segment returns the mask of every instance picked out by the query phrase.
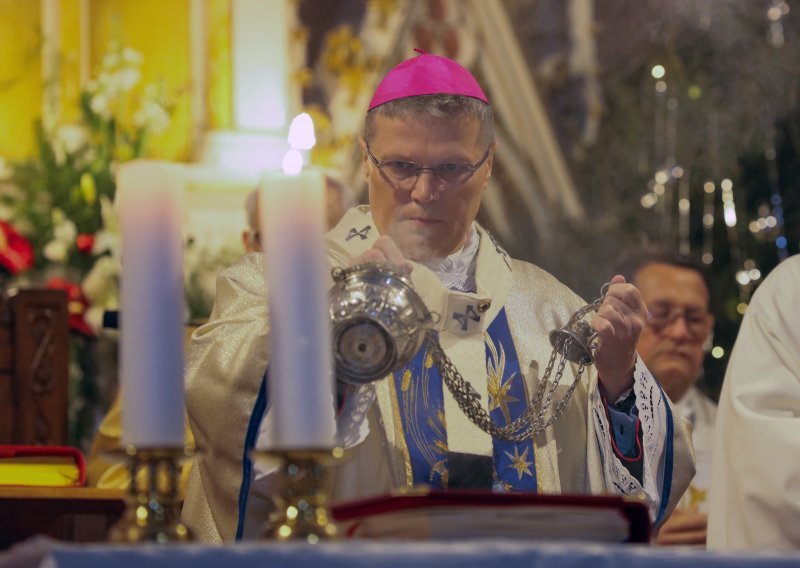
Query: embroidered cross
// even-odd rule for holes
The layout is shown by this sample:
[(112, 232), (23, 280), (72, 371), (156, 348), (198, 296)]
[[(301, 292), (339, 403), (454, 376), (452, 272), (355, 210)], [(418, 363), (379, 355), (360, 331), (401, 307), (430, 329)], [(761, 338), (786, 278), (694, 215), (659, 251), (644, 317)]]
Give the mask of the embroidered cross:
[(476, 322), (480, 321), (480, 317), (472, 305), (467, 305), (466, 311), (463, 314), (456, 312), (453, 313), (453, 319), (457, 320), (461, 325), (462, 331), (466, 331), (468, 327), (470, 319)]
[(359, 236), (361, 240), (366, 240), (368, 234), (371, 229), (371, 225), (367, 225), (359, 231), (355, 228), (351, 228), (345, 240), (348, 241), (355, 237), (355, 236)]
[(497, 253), (498, 253), (502, 256), (504, 261), (506, 265), (510, 271), (512, 270), (510, 265), (508, 261), (508, 256), (506, 252), (503, 248), (495, 238), (493, 234), (488, 233), (490, 239), (494, 245)]

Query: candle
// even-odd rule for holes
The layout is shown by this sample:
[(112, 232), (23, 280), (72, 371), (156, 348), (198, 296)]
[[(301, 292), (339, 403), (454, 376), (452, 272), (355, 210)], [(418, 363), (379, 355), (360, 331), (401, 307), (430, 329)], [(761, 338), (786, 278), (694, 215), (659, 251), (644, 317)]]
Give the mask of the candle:
[(184, 447), (183, 350), (183, 297), (182, 252), (183, 180), (177, 166), (158, 162), (136, 161), (121, 165), (118, 177), (118, 187), (122, 240), (121, 316), (121, 371), (123, 418), (123, 443), (141, 448)]
[(327, 265), (323, 245), (324, 221), (324, 179), (319, 171), (305, 170), (295, 175), (276, 172), (265, 172), (261, 186), (261, 223), (265, 257), (265, 275), (267, 284), (270, 328), (269, 339), (268, 399), (274, 427), (272, 442), (279, 449), (316, 448), (330, 448), (334, 445), (335, 424), (328, 302), (326, 284)]

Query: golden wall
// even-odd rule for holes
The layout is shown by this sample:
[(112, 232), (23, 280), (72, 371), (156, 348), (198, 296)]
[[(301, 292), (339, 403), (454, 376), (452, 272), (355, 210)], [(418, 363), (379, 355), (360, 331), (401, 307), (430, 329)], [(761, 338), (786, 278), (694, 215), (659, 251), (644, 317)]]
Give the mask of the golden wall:
[(40, 3), (35, 1), (0, 0), (0, 156), (9, 159), (23, 158), (32, 154), (34, 145), (32, 122), (40, 115), (42, 95), (39, 22), (40, 18)]
[[(81, 0), (56, 0), (60, 23), (60, 44), (56, 78), (60, 103), (58, 113), (60, 123), (74, 122), (79, 116), (78, 105), (81, 83), (81, 41), (88, 42), (88, 60), (83, 63), (92, 72), (97, 68), (112, 40), (136, 50), (143, 55), (142, 78), (137, 88), (140, 92), (145, 84), (160, 83), (173, 104), (171, 125), (166, 133), (152, 139), (148, 146), (148, 155), (169, 160), (188, 160), (192, 158), (191, 119), (191, 103), (190, 0), (87, 0), (83, 6), (88, 14), (88, 29), (81, 29)], [(41, 40), (42, 2), (35, 0), (0, 0), (0, 158), (11, 160), (35, 156), (33, 124), (42, 115), (43, 95)], [(230, 83), (230, 0), (206, 0), (202, 5), (208, 23), (206, 29), (208, 48), (206, 102), (208, 127), (225, 128), (230, 125), (231, 88)]]

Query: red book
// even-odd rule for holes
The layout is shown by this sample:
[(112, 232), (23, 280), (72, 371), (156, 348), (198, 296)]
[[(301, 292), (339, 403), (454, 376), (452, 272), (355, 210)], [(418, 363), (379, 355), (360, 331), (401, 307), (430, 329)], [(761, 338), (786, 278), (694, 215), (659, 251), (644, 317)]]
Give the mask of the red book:
[(524, 494), (502, 494), (485, 491), (416, 489), (408, 492), (385, 495), (339, 504), (332, 508), (332, 515), (340, 524), (347, 536), (360, 538), (438, 539), (508, 538), (530, 540), (577, 540), (599, 542), (649, 542), (651, 535), (651, 524), (647, 507), (643, 502), (615, 496)]

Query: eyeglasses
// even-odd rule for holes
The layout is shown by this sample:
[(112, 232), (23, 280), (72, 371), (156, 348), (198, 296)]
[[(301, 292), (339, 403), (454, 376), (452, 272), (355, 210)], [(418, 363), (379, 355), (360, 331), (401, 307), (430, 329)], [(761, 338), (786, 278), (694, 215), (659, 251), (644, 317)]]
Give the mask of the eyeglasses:
[(652, 307), (646, 324), (655, 332), (660, 334), (663, 333), (670, 327), (680, 318), (684, 319), (688, 334), (691, 339), (705, 339), (709, 332), (708, 324), (709, 322), (709, 313), (705, 310), (700, 309), (682, 308), (666, 305), (656, 306)]
[(373, 163), (396, 189), (406, 191), (411, 191), (424, 171), (429, 171), (442, 185), (451, 186), (466, 183), (489, 157), (492, 148), (490, 144), (482, 158), (476, 163), (446, 162), (425, 166), (410, 161), (394, 160), (380, 161), (372, 153), (367, 143), (366, 152)]

